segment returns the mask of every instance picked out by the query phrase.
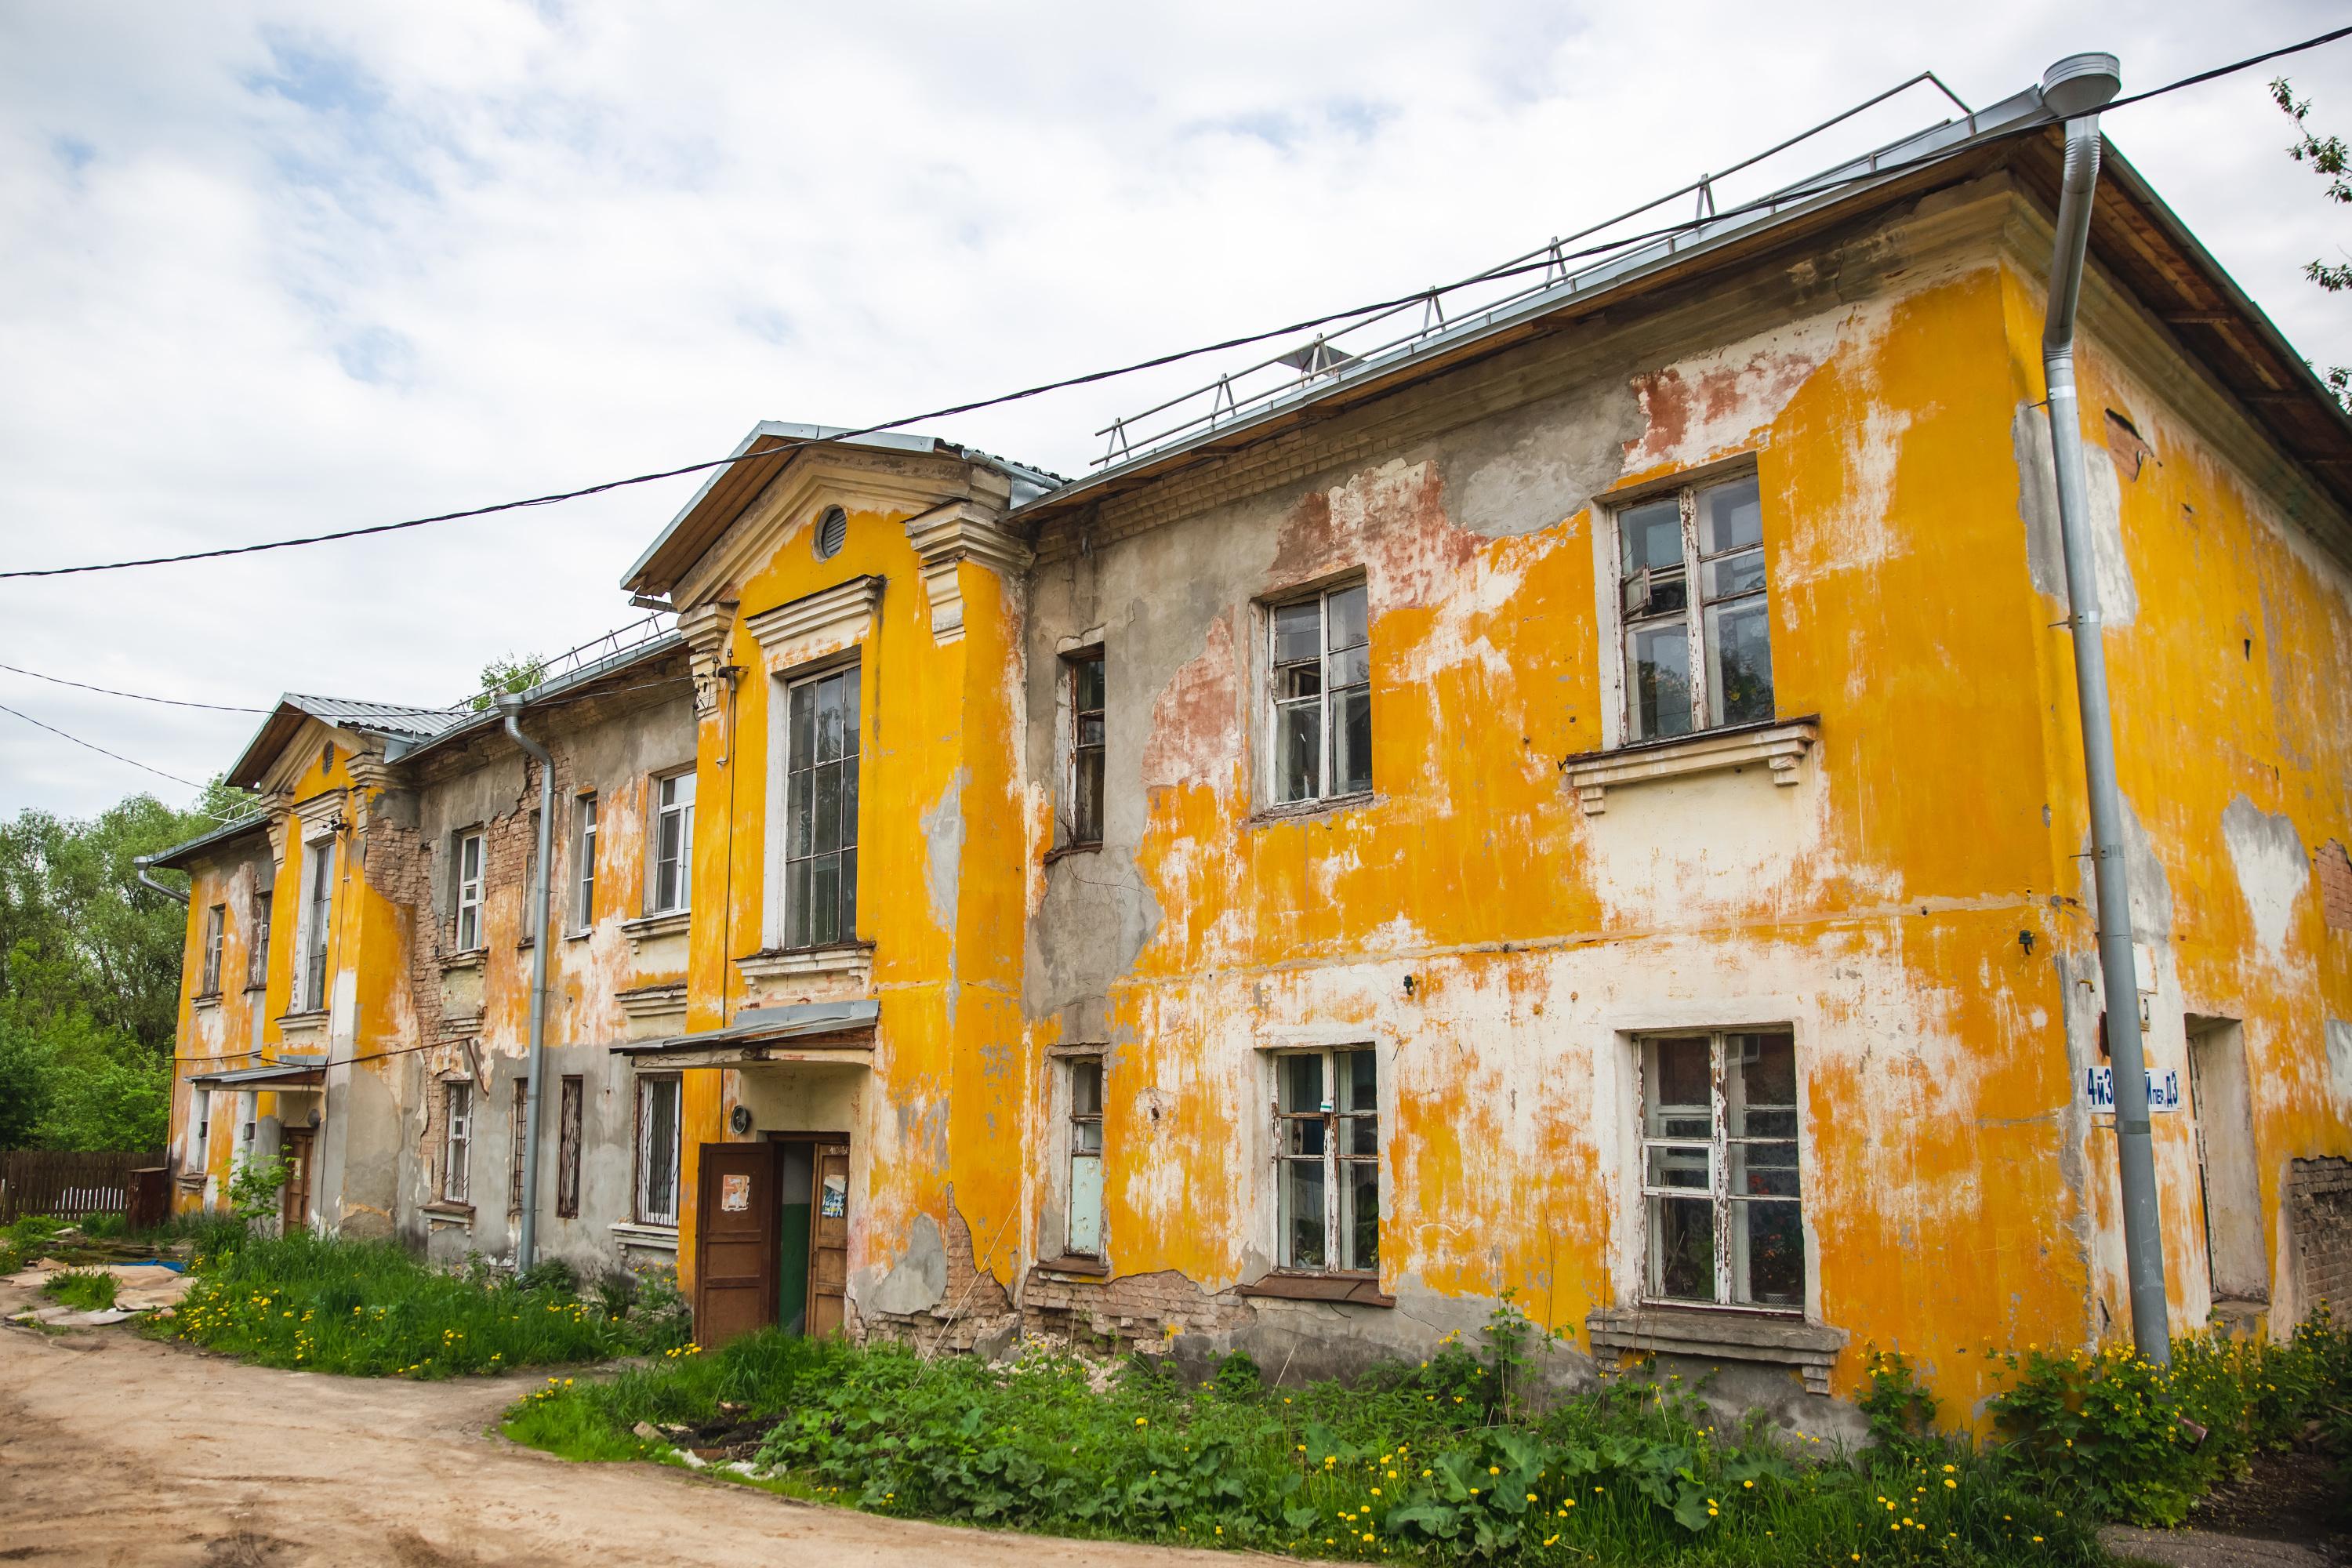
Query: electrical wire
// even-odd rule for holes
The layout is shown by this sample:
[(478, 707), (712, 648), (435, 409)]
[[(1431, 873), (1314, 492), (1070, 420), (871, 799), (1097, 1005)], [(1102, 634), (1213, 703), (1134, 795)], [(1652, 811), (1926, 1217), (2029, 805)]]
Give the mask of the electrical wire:
[[(136, 760), (108, 750), (1, 703), (0, 710), (90, 751), (189, 788), (201, 791), (205, 786)], [(212, 818), (212, 813), (196, 813)], [(215, 820), (228, 821), (215, 816)]]
[[(817, 437), (791, 439), (772, 447), (522, 499), (387, 522), (243, 545), (68, 566), (0, 571), (0, 580), (45, 578), (220, 559), (399, 531), (438, 523), (559, 504), (619, 489), (721, 468), (803, 447), (842, 441), (1031, 399), (1049, 393), (1091, 384), (1402, 307), (1474, 285), (1550, 268), (1563, 260), (1601, 254), (1719, 223), (1729, 216), (1865, 179), (1877, 180), (1909, 166), (1883, 164), (1834, 184), (1789, 191), (1651, 231), (1516, 267), (1494, 269), (1463, 280), (1212, 342)], [(2338, 40), (2352, 32), (2350, 26), (2180, 79), (2141, 93), (2109, 101), (2101, 112), (2126, 107)], [(1949, 149), (1940, 149), (1914, 162), (1928, 163), (1948, 155)], [(2044, 128), (2038, 125), (2019, 128), (2020, 135)]]
[(48, 675), (0, 662), (0, 669), (55, 684), (121, 698), (184, 708), (245, 713), (268, 713), (271, 710), (243, 706), (203, 702), (154, 696), (100, 687)]

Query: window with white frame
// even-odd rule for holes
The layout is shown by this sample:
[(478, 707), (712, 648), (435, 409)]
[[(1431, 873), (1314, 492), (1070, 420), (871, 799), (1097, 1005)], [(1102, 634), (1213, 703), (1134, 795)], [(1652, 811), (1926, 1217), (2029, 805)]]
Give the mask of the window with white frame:
[(1370, 1047), (1354, 1047), (1280, 1054), (1275, 1058), (1278, 1257), (1284, 1270), (1376, 1274), (1379, 1261), (1381, 1147), (1376, 1058)]
[(324, 837), (304, 845), (306, 864), (305, 900), (301, 928), (303, 935), (302, 989), (298, 1010), (320, 1011), (327, 1007), (326, 982), (333, 898), (333, 838)]
[(461, 1204), (467, 1201), (472, 1124), (472, 1085), (462, 1081), (445, 1082), (445, 1135), (441, 1196), (446, 1202)]
[(457, 839), (455, 854), (455, 951), (467, 953), (484, 946), (483, 912), (485, 879), (485, 837), (479, 830), (462, 832)]
[(193, 1152), (195, 1163), (200, 1170), (208, 1163), (210, 1122), (211, 1091), (205, 1089), (196, 1089), (192, 1091), (191, 1111), (195, 1129)]
[(1067, 656), (1065, 662), (1069, 685), (1071, 781), (1070, 845), (1100, 845), (1103, 836), (1106, 673), (1104, 650), (1098, 647)]
[(661, 777), (655, 784), (654, 874), (651, 889), (653, 901), (649, 915), (684, 910), (689, 906), (696, 776), (689, 772)]
[(678, 1222), (681, 1080), (677, 1075), (648, 1076), (638, 1079), (636, 1097), (636, 1162), (634, 1210), (636, 1223), (674, 1227)]
[(574, 869), (572, 900), (573, 930), (583, 932), (591, 929), (594, 922), (598, 797), (590, 792), (577, 797), (575, 819)]
[(200, 995), (215, 995), (220, 992), (226, 932), (226, 904), (215, 904), (206, 909), (204, 953)]
[(1271, 697), (1272, 799), (1276, 805), (1366, 793), (1371, 789), (1367, 588), (1361, 582), (1270, 607), (1268, 616)]
[(782, 860), (784, 905), (783, 947), (815, 947), (856, 941), (860, 729), (860, 669), (855, 664), (789, 684), (787, 689), (786, 837)]
[(252, 921), (249, 932), (247, 989), (264, 987), (267, 983), (274, 895), (268, 891), (258, 891), (254, 895)]
[(1099, 1257), (1103, 1245), (1103, 1104), (1104, 1062), (1101, 1057), (1071, 1058), (1066, 1064), (1067, 1131), (1069, 1169), (1066, 1252), (1074, 1257)]
[(1625, 507), (1616, 513), (1627, 740), (1671, 737), (1706, 729), (1768, 721), (1775, 713), (1759, 478), (1750, 473), (1712, 483), (1690, 486)]
[(1647, 1255), (1643, 1293), (1649, 1300), (1801, 1312), (1806, 1303), (1807, 1276), (1801, 1210), (1797, 1071), (1793, 1038), (1786, 1030), (1650, 1036), (1640, 1038), (1644, 1237)]

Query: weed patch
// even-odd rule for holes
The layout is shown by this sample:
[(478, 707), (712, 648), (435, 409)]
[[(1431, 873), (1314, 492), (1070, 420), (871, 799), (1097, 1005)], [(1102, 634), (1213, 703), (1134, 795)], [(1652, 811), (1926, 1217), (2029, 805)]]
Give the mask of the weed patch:
[(195, 1279), (173, 1317), (153, 1321), (148, 1331), (196, 1342), (261, 1364), (354, 1374), (428, 1378), (498, 1372), (520, 1366), (595, 1362), (623, 1354), (675, 1348), (677, 1320), (659, 1311), (612, 1310), (603, 1300), (584, 1300), (553, 1274), (527, 1284), (484, 1269), (457, 1275), (422, 1266), (394, 1244), (353, 1242), (300, 1233), (281, 1238), (221, 1237), (195, 1259)]
[(42, 1286), (44, 1293), (64, 1305), (86, 1311), (102, 1310), (115, 1306), (119, 1282), (112, 1274), (103, 1269), (76, 1269), (54, 1274)]

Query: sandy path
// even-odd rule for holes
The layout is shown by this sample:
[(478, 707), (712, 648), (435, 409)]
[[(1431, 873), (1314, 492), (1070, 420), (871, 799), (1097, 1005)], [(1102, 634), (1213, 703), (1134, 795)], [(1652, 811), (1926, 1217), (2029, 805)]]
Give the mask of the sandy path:
[(142, 1340), (121, 1326), (52, 1335), (0, 1324), (0, 1563), (296, 1567), (310, 1564), (541, 1564), (856, 1565), (919, 1563), (1053, 1568), (1091, 1563), (1234, 1568), (1244, 1557), (950, 1529), (798, 1504), (659, 1466), (568, 1464), (485, 1434), (499, 1412), (538, 1376), (426, 1384), (272, 1371)]

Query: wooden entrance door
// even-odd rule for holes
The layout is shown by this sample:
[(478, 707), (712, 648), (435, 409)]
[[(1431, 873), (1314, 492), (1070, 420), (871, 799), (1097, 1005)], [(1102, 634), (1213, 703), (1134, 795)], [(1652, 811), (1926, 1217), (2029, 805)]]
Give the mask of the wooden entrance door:
[(713, 1347), (776, 1321), (779, 1248), (775, 1149), (767, 1142), (751, 1143), (705, 1143), (700, 1146), (696, 1255), (696, 1339), (703, 1346)]
[(281, 1191), (281, 1234), (290, 1235), (307, 1227), (310, 1199), (313, 1130), (306, 1127), (281, 1131), (281, 1153), (291, 1162), (286, 1184)]
[(849, 1149), (845, 1142), (818, 1145), (814, 1164), (815, 1211), (812, 1224), (807, 1331), (813, 1337), (841, 1332), (845, 1316), (848, 1216)]

